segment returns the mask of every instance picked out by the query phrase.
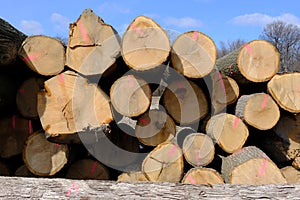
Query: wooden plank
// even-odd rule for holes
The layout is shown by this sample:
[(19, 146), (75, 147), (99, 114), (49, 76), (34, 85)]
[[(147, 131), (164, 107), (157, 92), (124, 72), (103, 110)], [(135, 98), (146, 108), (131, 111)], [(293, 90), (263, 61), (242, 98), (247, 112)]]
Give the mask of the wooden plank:
[(23, 199), (27, 198), (36, 199), (155, 199), (203, 199), (263, 199), (299, 199), (300, 184), (290, 185), (262, 185), (258, 186), (246, 185), (235, 185), (223, 184), (210, 186), (206, 185), (197, 185), (166, 183), (149, 183), (145, 182), (133, 183), (108, 181), (86, 180), (55, 179), (39, 178), (5, 177), (0, 177), (0, 199)]

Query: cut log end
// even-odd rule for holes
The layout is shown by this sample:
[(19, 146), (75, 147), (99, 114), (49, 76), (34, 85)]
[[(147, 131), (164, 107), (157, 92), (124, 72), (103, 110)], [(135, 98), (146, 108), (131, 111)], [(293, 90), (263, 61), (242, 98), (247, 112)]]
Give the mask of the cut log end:
[(130, 172), (122, 173), (123, 174), (119, 175), (117, 181), (122, 182), (139, 182), (148, 181), (148, 180), (144, 174), (143, 172), (139, 171), (134, 171)]
[(181, 182), (181, 183), (188, 184), (206, 184), (210, 185), (217, 184), (223, 184), (224, 182), (223, 178), (221, 176), (216, 170), (208, 168), (192, 168), (186, 173)]

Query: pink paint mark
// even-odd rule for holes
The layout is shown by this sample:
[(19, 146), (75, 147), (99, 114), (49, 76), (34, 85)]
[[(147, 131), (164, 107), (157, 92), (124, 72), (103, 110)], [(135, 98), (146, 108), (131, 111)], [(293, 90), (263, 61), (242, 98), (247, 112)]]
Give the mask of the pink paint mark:
[(221, 88), (222, 88), (225, 93), (226, 91), (225, 84), (224, 83), (222, 75), (219, 71), (218, 73), (218, 76), (220, 80), (219, 80)]
[(237, 128), (238, 124), (240, 120), (240, 118), (236, 117), (233, 123), (233, 127), (234, 129)]
[(17, 116), (13, 115), (12, 120), (12, 128), (15, 129), (16, 127), (16, 117)]
[(24, 94), (25, 92), (25, 90), (23, 89), (19, 89), (18, 92)]
[(63, 74), (59, 74), (59, 81), (62, 85), (64, 82), (64, 75)]
[(32, 121), (30, 120), (29, 119), (28, 124), (29, 134), (33, 133)]
[(62, 145), (54, 143), (53, 142), (53, 146), (58, 147), (60, 147)]
[(194, 41), (198, 40), (198, 32), (194, 31), (193, 36), (193, 40), (196, 40)]
[(252, 54), (252, 49), (249, 44), (246, 44), (244, 45), (247, 50), (248, 53), (251, 54)]
[(86, 31), (86, 30), (82, 24), (80, 20), (76, 23), (79, 25), (79, 28), (81, 32), (82, 36), (84, 39), (85, 43), (90, 43), (90, 40)]
[(134, 30), (139, 34), (142, 35), (143, 33), (143, 31), (138, 27), (133, 24), (130, 24), (130, 27)]
[(175, 144), (172, 148), (169, 153), (169, 156), (173, 156), (175, 153), (178, 147), (176, 144)]
[(199, 151), (196, 156), (197, 167), (198, 166), (200, 166), (201, 162), (200, 163), (201, 160), (200, 151)]
[(132, 87), (134, 87), (134, 83), (133, 76), (132, 75), (128, 75), (129, 82), (129, 86)]
[(194, 179), (189, 175), (187, 175), (187, 179), (191, 182), (189, 183), (196, 184), (196, 180)]
[(140, 122), (144, 125), (148, 125), (150, 123), (149, 119), (145, 118), (140, 118), (139, 121)]
[(261, 109), (264, 109), (266, 107), (268, 100), (269, 95), (267, 94), (265, 94), (264, 99), (261, 106)]
[(30, 55), (29, 55), (23, 58), (23, 61), (28, 62), (36, 59), (40, 57), (40, 55), (38, 54), (32, 54)]
[(75, 191), (75, 196), (77, 194), (80, 187), (80, 186), (77, 182), (73, 182), (68, 191), (66, 195), (66, 196), (70, 197), (71, 195), (72, 190)]
[(267, 162), (267, 159), (264, 159), (264, 161), (260, 168), (259, 172), (259, 176), (264, 176), (265, 175), (265, 171)]
[(177, 86), (179, 89), (183, 88), (182, 82), (180, 81), (177, 82)]
[[(93, 164), (93, 165), (90, 172), (92, 175), (95, 171), (97, 166), (97, 162), (95, 161)], [(127, 134), (126, 133), (126, 135), (127, 135)]]

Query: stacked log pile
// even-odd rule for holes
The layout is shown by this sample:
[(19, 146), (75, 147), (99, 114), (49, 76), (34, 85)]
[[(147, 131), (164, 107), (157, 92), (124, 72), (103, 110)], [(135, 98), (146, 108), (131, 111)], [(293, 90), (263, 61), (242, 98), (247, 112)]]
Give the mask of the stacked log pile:
[(121, 38), (111, 25), (107, 24), (90, 9), (86, 9), (75, 22), (70, 25), (70, 32), (67, 46), (57, 39), (47, 36), (26, 36), (3, 20), (0, 20), (0, 55), (0, 65), (3, 70), (0, 75), (0, 134), (2, 138), (0, 144), (0, 175), (11, 176), (60, 177), (74, 179), (92, 179), (130, 181), (178, 182), (190, 184), (273, 184), (298, 182), (298, 177), (300, 166), (300, 73), (292, 72), (284, 74), (278, 74), (280, 52), (270, 43), (263, 40), (253, 40), (222, 58), (216, 59), (216, 46), (210, 37), (198, 31), (189, 31), (182, 34), (171, 44), (165, 30), (151, 18), (139, 16), (132, 21)]

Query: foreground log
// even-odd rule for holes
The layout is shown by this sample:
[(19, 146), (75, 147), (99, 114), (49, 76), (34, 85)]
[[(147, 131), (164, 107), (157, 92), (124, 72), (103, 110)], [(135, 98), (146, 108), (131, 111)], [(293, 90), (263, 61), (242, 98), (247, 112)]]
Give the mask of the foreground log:
[(285, 167), (281, 169), (280, 169), (288, 184), (300, 183), (300, 172), (298, 170), (291, 166), (286, 166), (288, 167)]
[(181, 180), (184, 166), (183, 160), (182, 151), (178, 145), (174, 143), (170, 142), (166, 142), (159, 145), (153, 150), (152, 150), (144, 160), (142, 164), (142, 171), (146, 177), (149, 181), (162, 182), (178, 182)]
[(192, 168), (186, 173), (181, 182), (181, 183), (192, 184), (206, 184), (211, 185), (216, 184), (220, 184), (224, 183), (224, 181), (220, 174), (215, 170), (210, 168)]
[(268, 94), (262, 93), (256, 93), (254, 94), (241, 96), (238, 101), (236, 106), (235, 115), (240, 118), (246, 123), (260, 130), (267, 130), (273, 128), (277, 123), (280, 117), (280, 113), (279, 109), (277, 105), (272, 98)]
[(142, 144), (149, 146), (156, 146), (164, 142), (169, 141), (173, 138), (174, 138), (175, 132), (176, 129), (175, 124), (172, 119), (168, 114), (163, 111), (157, 110), (150, 110), (150, 111), (144, 114), (138, 119), (137, 124), (135, 130), (135, 134), (136, 136)]
[(211, 137), (213, 139), (214, 143), (217, 143), (224, 151), (228, 153), (232, 153), (242, 148), (246, 141), (249, 135), (249, 132), (247, 126), (243, 123), (241, 119), (233, 115), (225, 113), (223, 113), (211, 117), (211, 118), (208, 122), (206, 128), (207, 135)]
[(222, 158), (222, 176), (226, 183), (235, 184), (250, 184), (254, 185), (265, 184), (281, 184), (286, 183), (286, 181), (279, 169), (269, 158), (266, 154), (256, 147), (250, 146), (242, 149), (229, 156)]
[(207, 100), (201, 88), (191, 81), (184, 80), (180, 81), (173, 81), (164, 92), (162, 97), (164, 106), (169, 114), (175, 121), (181, 125), (185, 125), (195, 123), (204, 118), (207, 114), (209, 109)]
[(18, 92), (16, 98), (16, 102), (18, 110), (22, 116), (26, 117), (27, 118), (38, 118), (37, 105), (37, 94), (42, 90), (44, 82), (44, 79), (40, 78), (30, 78), (23, 82), (23, 84), (19, 87)]
[(32, 132), (33, 131), (32, 124), (31, 120), (25, 119), (19, 116), (15, 115), (11, 117), (1, 118), (0, 121), (0, 139), (1, 137), (0, 144), (0, 156), (3, 158), (9, 158), (16, 155), (21, 154), (23, 149), (24, 144), (27, 138)]
[(143, 172), (139, 171), (134, 171), (130, 172), (126, 172), (119, 175), (117, 181), (135, 182), (148, 181), (148, 180), (145, 176)]
[(57, 39), (51, 37), (45, 36), (28, 36), (22, 44), (19, 53), (20, 58), (26, 63), (29, 68), (38, 73), (42, 75), (49, 76), (56, 75), (60, 73), (64, 69), (65, 61), (65, 49), (62, 42)]
[(115, 64), (116, 60), (120, 53), (120, 38), (118, 34), (115, 29), (111, 26), (107, 24), (90, 9), (85, 9), (76, 22), (70, 25), (70, 30), (68, 43), (66, 57), (66, 65), (76, 71), (81, 73), (85, 75), (93, 75), (102, 74)]
[(67, 145), (56, 144), (48, 141), (47, 140), (43, 132), (36, 132), (29, 136), (25, 144), (23, 152), (23, 160), (26, 166), (30, 171), (32, 173), (38, 176), (51, 176), (55, 174), (61, 170), (68, 161), (68, 149)]
[(4, 20), (0, 18), (0, 66), (11, 65), (15, 63), (18, 56), (18, 51), (21, 46), (23, 41), (25, 40), (27, 36), (18, 30), (10, 24)]
[(79, 179), (84, 180), (88, 179), (101, 180), (108, 180), (109, 178), (109, 172), (107, 168), (100, 163), (100, 162), (89, 159), (81, 159), (83, 160), (79, 160), (72, 164), (68, 169), (66, 176), (66, 178), (73, 179)]
[(167, 34), (156, 22), (149, 18), (144, 16), (139, 16), (134, 19), (128, 27), (122, 38), (121, 48), (122, 56), (126, 64), (133, 69), (140, 71), (148, 70), (156, 67), (160, 65), (166, 61), (169, 55), (170, 51), (170, 42)]
[(239, 87), (235, 80), (229, 77), (222, 74), (219, 71), (215, 70), (210, 74), (212, 81), (212, 95), (211, 99), (214, 110), (215, 115), (216, 114), (220, 112), (226, 108), (227, 106), (236, 102), (239, 96)]
[(216, 60), (216, 47), (212, 39), (203, 33), (196, 31), (191, 31), (182, 34), (177, 37), (172, 46), (171, 59), (173, 67), (180, 73), (190, 78), (201, 78), (209, 74), (213, 70)]
[(87, 79), (81, 77), (77, 74), (71, 71), (67, 71), (50, 79), (45, 82), (45, 87), (46, 91), (38, 94), (38, 113), (44, 130), (49, 134), (71, 134), (85, 129), (89, 126), (96, 127), (112, 122), (112, 116), (109, 98), (96, 84), (88, 84)]
[(182, 149), (185, 160), (194, 167), (205, 166), (209, 164), (213, 161), (215, 153), (215, 149), (214, 146), (212, 139), (208, 136), (202, 133), (194, 133), (189, 135), (184, 139), (184, 140)]
[(148, 83), (141, 79), (132, 75), (127, 75), (120, 78), (113, 84), (111, 88), (110, 93), (111, 102), (115, 110), (119, 113), (125, 116), (131, 117), (135, 117), (140, 115), (146, 112), (150, 106), (151, 100), (151, 91)]
[(283, 109), (293, 113), (300, 113), (300, 73), (294, 73), (284, 74), (275, 76), (269, 81), (268, 86), (268, 91), (279, 105)]
[(216, 68), (221, 71), (224, 75), (231, 77), (241, 84), (249, 83), (249, 81), (254, 82), (264, 82), (269, 80), (278, 72), (280, 64), (280, 55), (277, 49), (271, 43), (264, 40), (254, 40), (249, 42), (242, 47), (228, 54), (221, 58), (216, 61)]

